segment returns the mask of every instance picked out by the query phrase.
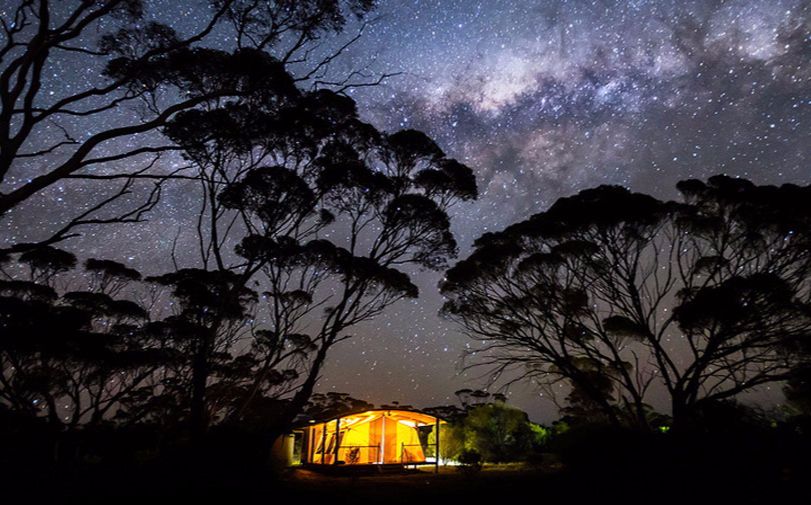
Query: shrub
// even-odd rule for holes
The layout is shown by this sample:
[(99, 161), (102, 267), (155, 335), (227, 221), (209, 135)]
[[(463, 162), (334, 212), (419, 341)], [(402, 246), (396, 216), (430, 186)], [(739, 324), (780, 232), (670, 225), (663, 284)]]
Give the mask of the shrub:
[(459, 469), (465, 476), (473, 476), (482, 470), (482, 457), (480, 453), (472, 449), (466, 449), (460, 452), (458, 460), (460, 464)]

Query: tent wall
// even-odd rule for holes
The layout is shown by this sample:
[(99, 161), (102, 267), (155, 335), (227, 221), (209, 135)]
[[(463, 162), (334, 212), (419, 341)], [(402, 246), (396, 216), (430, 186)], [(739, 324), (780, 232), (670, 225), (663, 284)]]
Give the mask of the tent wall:
[(295, 436), (294, 434), (288, 434), (279, 437), (274, 442), (271, 449), (271, 460), (274, 465), (283, 466), (288, 466), (293, 464), (294, 460), (293, 456), (294, 452)]
[(333, 464), (337, 462), (344, 464), (388, 464), (424, 462), (426, 459), (423, 445), (428, 440), (420, 441), (419, 429), (433, 429), (437, 419), (425, 414), (406, 411), (380, 411), (369, 411), (318, 424), (311, 424), (303, 430), (302, 462), (316, 464)]

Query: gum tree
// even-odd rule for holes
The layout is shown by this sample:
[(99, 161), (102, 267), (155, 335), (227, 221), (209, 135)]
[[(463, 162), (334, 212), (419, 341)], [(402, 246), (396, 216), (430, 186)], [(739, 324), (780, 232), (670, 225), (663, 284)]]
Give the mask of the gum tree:
[[(330, 90), (301, 91), (277, 59), (263, 52), (265, 94), (250, 101), (228, 101), (211, 110), (180, 113), (164, 130), (195, 168), (200, 198), (197, 233), (200, 260), (196, 276), (215, 271), (234, 278), (234, 294), (245, 287), (254, 290), (260, 301), (249, 318), (244, 318), (240, 332), (250, 336), (248, 348), (224, 345), (235, 359), (245, 365), (239, 379), (222, 377), (216, 388), (231, 395), (218, 412), (209, 409), (205, 416), (239, 423), (260, 417), (277, 422), (271, 431), (283, 429), (306, 406), (331, 347), (351, 337), (346, 331), (359, 323), (374, 318), (398, 300), (416, 297), (418, 290), (402, 267), (441, 268), (457, 252), (447, 211), (456, 201), (476, 198), (475, 178), (469, 168), (449, 158), (423, 133), (411, 130), (387, 134), (360, 120), (353, 100)], [(227, 335), (209, 331), (207, 348), (220, 348)], [(216, 298), (227, 304), (227, 294)]]
[(492, 365), (496, 376), (512, 368), (517, 377), (549, 386), (562, 380), (571, 384), (580, 404), (601, 410), (609, 421), (647, 427), (651, 390), (659, 387), (668, 393), (675, 424), (682, 425), (696, 421), (703, 406), (790, 377), (790, 347), (810, 331), (808, 269), (811, 264), (808, 245), (809, 188), (758, 186), (746, 181), (717, 176), (706, 182), (691, 180), (679, 184), (683, 202), (665, 202), (618, 187), (601, 186), (558, 201), (549, 209), (498, 233), (484, 235), (476, 243), (474, 253), (448, 271), (440, 289), (449, 298), (442, 311), (481, 344), (479, 365)]
[[(5, 234), (0, 250), (17, 253), (41, 245), (51, 245), (80, 234), (87, 227), (142, 222), (159, 201), (162, 186), (170, 179), (183, 179), (182, 167), (175, 169), (169, 153), (178, 149), (159, 132), (178, 112), (215, 106), (218, 101), (255, 93), (257, 82), (251, 80), (253, 63), (243, 49), (271, 50), (284, 64), (300, 68), (300, 81), (330, 80), (329, 65), (347, 46), (316, 60), (309, 55), (324, 36), (342, 31), (349, 19), (362, 18), (375, 4), (370, 0), (275, 0), (269, 1), (211, 0), (208, 5), (188, 2), (201, 13), (199, 25), (181, 36), (173, 27), (150, 20), (143, 0), (67, 1), (23, 0), (7, 5), (0, 24), (0, 219), (18, 224), (16, 231)], [(50, 227), (24, 228), (34, 207), (49, 210), (54, 218)], [(215, 28), (232, 34), (233, 45), (217, 51), (206, 46)], [(371, 84), (356, 73), (333, 81), (338, 86)], [(72, 199), (71, 194), (84, 189), (85, 200)], [(70, 209), (58, 203), (65, 194)]]

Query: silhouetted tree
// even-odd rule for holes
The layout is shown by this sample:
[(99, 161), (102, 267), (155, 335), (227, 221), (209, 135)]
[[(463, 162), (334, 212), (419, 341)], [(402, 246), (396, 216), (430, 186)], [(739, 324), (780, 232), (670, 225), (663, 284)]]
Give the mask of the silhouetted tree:
[(310, 398), (307, 405), (304, 410), (303, 415), (308, 418), (318, 420), (329, 419), (353, 413), (356, 413), (375, 408), (374, 405), (368, 402), (354, 398), (347, 393), (330, 392), (326, 393), (314, 393)]
[(76, 258), (70, 253), (50, 247), (28, 251), (20, 255), (19, 262), (30, 267), (32, 280), (0, 280), (0, 402), (31, 418), (44, 417), (55, 426), (95, 425), (113, 419), (124, 400), (140, 391), (150, 388), (148, 382), (157, 368), (167, 360), (167, 354), (142, 331), (148, 317), (147, 310), (127, 298), (115, 298), (109, 293), (118, 294), (126, 287), (121, 278), (133, 281), (139, 279), (139, 273), (115, 262), (88, 260), (89, 268), (106, 279), (87, 291), (57, 291), (54, 281), (57, 274), (70, 275), (69, 268), (76, 264)]
[(564, 379), (574, 386), (574, 393), (598, 407), (611, 422), (647, 426), (649, 409), (645, 400), (653, 383), (669, 391), (675, 424), (686, 424), (704, 404), (728, 398), (761, 385), (790, 377), (790, 358), (785, 345), (808, 334), (810, 328), (808, 270), (811, 260), (808, 238), (810, 188), (757, 186), (747, 181), (717, 176), (706, 182), (686, 181), (677, 185), (684, 197), (684, 203), (665, 202), (618, 187), (598, 187), (558, 201), (548, 210), (499, 232), (481, 236), (472, 255), (448, 271), (441, 290), (449, 299), (442, 311), (484, 344), (481, 363), (496, 366), (496, 375), (515, 368), (517, 376), (548, 385)]
[[(581, 422), (596, 424), (611, 422), (605, 411), (605, 405), (617, 408), (613, 398), (615, 388), (615, 384), (610, 375), (602, 371), (603, 366), (600, 362), (587, 358), (577, 359), (575, 364), (584, 380), (579, 382), (569, 381), (569, 392), (565, 399), (565, 404), (560, 409), (560, 415), (571, 423)], [(587, 391), (580, 386), (581, 382), (587, 382), (591, 385)]]
[(795, 369), (793, 376), (789, 379), (784, 387), (784, 391), (786, 398), (791, 406), (802, 416), (811, 416), (811, 366), (804, 364)]
[(141, 274), (137, 270), (128, 267), (116, 261), (90, 258), (84, 264), (85, 270), (89, 275), (91, 286), (91, 290), (111, 296), (116, 296), (125, 288), (132, 283), (141, 280)]
[[(31, 237), (26, 244), (20, 236), (3, 248), (13, 250), (25, 250), (37, 244), (50, 244), (73, 235), (77, 227), (91, 224), (138, 221), (157, 201), (159, 189), (148, 190), (146, 199), (112, 216), (101, 215), (100, 210), (132, 193), (136, 177), (153, 177), (159, 182), (162, 176), (157, 172), (146, 175), (151, 166), (147, 160), (143, 168), (90, 173), (99, 167), (107, 167), (122, 159), (138, 163), (146, 157), (172, 149), (166, 142), (148, 143), (134, 147), (119, 140), (155, 131), (177, 112), (239, 90), (233, 89), (201, 89), (189, 78), (201, 72), (202, 54), (190, 47), (205, 37), (222, 16), (224, 9), (212, 14), (199, 31), (183, 40), (168, 26), (152, 22), (143, 25), (144, 9), (141, 0), (112, 0), (104, 2), (72, 2), (57, 6), (48, 1), (21, 1), (6, 12), (0, 49), (0, 217), (10, 217), (24, 203), (36, 197), (42, 205), (49, 205), (48, 191), (73, 179), (96, 179), (101, 195), (96, 201), (65, 215), (64, 221), (43, 236)], [(80, 89), (52, 84), (51, 69), (66, 57), (77, 59), (77, 68), (99, 69), (99, 81)], [(106, 126), (111, 110), (137, 104), (147, 105), (141, 117), (135, 114), (114, 127)], [(27, 177), (17, 176), (24, 169)], [(107, 149), (103, 156), (98, 149)]]
[(330, 348), (349, 337), (348, 328), (376, 316), (399, 299), (417, 297), (417, 288), (400, 268), (407, 265), (439, 270), (456, 251), (447, 211), (455, 201), (476, 198), (476, 182), (471, 169), (445, 156), (439, 147), (423, 133), (411, 130), (386, 134), (359, 120), (354, 100), (330, 90), (301, 91), (282, 60), (255, 49), (254, 71), (263, 84), (264, 95), (224, 102), (217, 108), (180, 112), (166, 125), (165, 134), (184, 149), (184, 155), (193, 165), (201, 190), (197, 231), (200, 265), (205, 270), (230, 273), (238, 286), (249, 286), (260, 295), (254, 326), (243, 325), (247, 346), (232, 355), (240, 355), (253, 384), (241, 383), (238, 388), (217, 388), (237, 393), (241, 399), (227, 402), (232, 411), (222, 410), (223, 419), (233, 423), (251, 415), (252, 406), (272, 400), (278, 414), (276, 430), (283, 430), (306, 405)]
[[(347, 46), (316, 61), (308, 58), (313, 46), (326, 33), (342, 31), (349, 17), (362, 18), (373, 6), (373, 0), (274, 0), (270, 1), (212, 0), (207, 14), (204, 5), (191, 4), (202, 13), (198, 29), (182, 37), (172, 27), (150, 20), (142, 0), (72, 1), (22, 0), (6, 8), (0, 34), (0, 218), (14, 218), (19, 222), (33, 199), (39, 207), (52, 208), (54, 191), (66, 191), (83, 184), (93, 186), (96, 197), (67, 211), (49, 212), (49, 216), (61, 216), (50, 228), (6, 236), (0, 249), (16, 252), (74, 237), (82, 227), (142, 221), (158, 201), (163, 182), (185, 176), (160, 164), (160, 155), (178, 149), (158, 132), (180, 111), (214, 108), (219, 101), (240, 97), (246, 99), (271, 92), (262, 80), (265, 61), (262, 51), (271, 51), (281, 63), (298, 66), (299, 79), (338, 87), (371, 84), (357, 72), (338, 80), (328, 74), (329, 65)], [(98, 71), (96, 81), (76, 86), (52, 82), (71, 77), (52, 72), (69, 60), (72, 67)], [(203, 46), (215, 28), (227, 31), (235, 46), (218, 51)]]
[(436, 416), (446, 421), (452, 422), (464, 416), (466, 412), (466, 410), (456, 405), (443, 405), (439, 406), (429, 407), (422, 409), (425, 413)]
[(57, 274), (70, 270), (76, 266), (76, 257), (71, 253), (49, 246), (43, 246), (35, 249), (30, 249), (19, 256), (19, 262), (28, 266), (29, 270), (29, 280), (32, 282), (50, 285)]
[[(256, 392), (263, 388), (263, 380), (281, 367), (303, 371), (306, 377), (289, 404), (282, 423), (290, 423), (308, 399), (330, 347), (350, 336), (342, 333), (358, 322), (370, 319), (401, 298), (416, 296), (416, 288), (405, 274), (393, 267), (409, 263), (436, 269), (456, 251), (445, 209), (456, 199), (475, 197), (475, 183), (469, 169), (445, 159), (436, 145), (420, 133), (408, 131), (386, 137), (357, 120), (353, 101), (324, 91), (302, 95), (291, 111), (275, 112), (282, 119), (270, 118), (257, 143), (265, 148), (268, 157), (285, 155), (293, 160), (291, 166), (236, 167), (242, 179), (209, 184), (209, 231), (201, 251), (204, 263), (210, 259), (216, 267), (238, 272), (244, 281), (259, 278), (267, 305), (264, 315), (269, 327), (254, 334), (252, 352), (260, 357), (261, 365), (254, 373)], [(444, 188), (421, 180), (429, 172), (448, 175)], [(243, 234), (236, 249), (237, 257), (223, 248), (229, 234)], [(305, 331), (321, 309), (327, 309), (316, 330)], [(211, 180), (208, 174), (229, 174), (212, 166), (210, 171), (201, 171), (202, 177)], [(338, 244), (319, 237), (346, 235)], [(251, 163), (259, 158), (253, 150)], [(263, 119), (249, 117), (261, 125)]]
[(455, 391), (455, 395), (464, 409), (468, 409), (478, 405), (485, 404), (489, 402), (491, 398), (495, 401), (505, 401), (506, 397), (500, 393), (492, 394), (480, 389), (475, 390), (464, 388), (459, 390)]
[[(7, 25), (0, 80), (0, 184), (11, 185), (0, 193), (0, 218), (22, 211), (24, 204), (72, 178), (91, 182), (102, 192), (112, 182), (121, 181), (121, 188), (78, 210), (47, 236), (14, 240), (0, 251), (1, 264), (13, 254), (29, 269), (28, 286), (9, 286), (7, 315), (24, 313), (14, 307), (27, 291), (49, 288), (31, 309), (73, 320), (57, 323), (46, 317), (36, 322), (60, 328), (59, 343), (90, 334), (105, 334), (95, 360), (70, 365), (70, 372), (52, 386), (49, 400), (65, 397), (68, 388), (76, 401), (95, 395), (106, 400), (91, 415), (93, 422), (113, 418), (120, 424), (145, 422), (188, 427), (199, 438), (211, 423), (265, 423), (265, 432), (283, 431), (307, 405), (330, 348), (349, 337), (350, 327), (375, 317), (396, 301), (418, 295), (404, 267), (439, 269), (457, 252), (447, 211), (456, 201), (476, 198), (476, 181), (469, 168), (447, 157), (431, 139), (416, 130), (382, 133), (359, 119), (355, 102), (342, 93), (351, 87), (377, 84), (357, 72), (335, 79), (329, 65), (356, 37), (319, 61), (310, 58), (323, 35), (340, 31), (351, 17), (363, 18), (373, 6), (372, 0), (211, 1), (211, 16), (199, 31), (184, 39), (167, 26), (144, 22), (143, 6), (136, 0), (69, 5), (56, 12), (48, 2), (22, 2)], [(89, 290), (66, 293), (53, 281), (74, 268), (77, 259), (50, 245), (72, 236), (80, 226), (140, 221), (159, 199), (160, 185), (170, 178), (199, 184), (200, 208), (196, 230), (201, 260), (190, 267), (147, 278), (140, 293), (148, 303), (126, 305), (119, 297), (131, 282), (141, 282), (141, 274), (119, 263), (96, 259), (85, 262)], [(64, 96), (42, 96), (42, 70), (56, 54), (67, 51), (102, 73), (103, 81), (83, 91), (68, 90)], [(120, 354), (134, 346), (163, 360), (140, 374), (132, 387), (88, 389), (91, 381), (106, 385), (121, 368), (109, 348)], [(184, 174), (168, 173), (152, 156), (142, 168), (120, 172), (116, 164), (179, 149), (191, 165)], [(157, 184), (144, 203), (113, 216), (102, 217), (133, 191), (139, 180)], [(120, 106), (139, 104), (142, 114), (110, 129), (102, 119)], [(234, 35), (235, 47), (223, 51), (203, 47), (214, 27)], [(41, 146), (39, 129), (53, 120), (66, 138)], [(31, 162), (43, 173), (19, 180), (7, 174)], [(7, 334), (21, 336), (26, 325), (9, 315)], [(85, 45), (98, 25), (103, 27), (95, 50)], [(45, 344), (31, 355), (34, 363), (50, 352)], [(140, 134), (144, 142), (134, 147), (124, 140)], [(3, 371), (22, 376), (14, 364), (4, 363)], [(85, 414), (75, 414), (70, 422), (85, 423)], [(105, 368), (83, 373), (91, 365)]]
[(178, 271), (147, 279), (171, 288), (173, 297), (177, 302), (177, 313), (155, 324), (159, 330), (173, 337), (180, 353), (186, 361), (190, 372), (188, 376), (189, 422), (193, 433), (198, 436), (204, 432), (211, 412), (205, 397), (209, 381), (214, 375), (217, 367), (226, 367), (232, 360), (229, 351), (257, 297), (256, 293), (244, 287), (237, 275), (227, 270), (210, 271), (198, 269), (182, 269)]

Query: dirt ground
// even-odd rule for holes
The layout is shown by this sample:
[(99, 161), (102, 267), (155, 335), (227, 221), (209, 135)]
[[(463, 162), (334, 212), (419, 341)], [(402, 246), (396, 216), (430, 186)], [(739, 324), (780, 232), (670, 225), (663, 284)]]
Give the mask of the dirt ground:
[[(330, 504), (369, 503), (398, 504), (403, 503), (498, 503), (508, 494), (515, 498), (518, 491), (538, 490), (538, 486), (551, 480), (556, 473), (554, 469), (515, 465), (490, 465), (474, 476), (465, 476), (455, 467), (442, 467), (436, 475), (432, 466), (404, 473), (376, 475), (329, 475), (303, 468), (292, 469), (282, 478), (281, 485), (286, 496), (304, 503), (315, 502), (324, 499)], [(548, 494), (545, 503), (550, 503)]]
[(453, 467), (442, 468), (439, 474), (433, 474), (433, 468), (397, 475), (333, 476), (299, 468), (289, 471), (280, 482), (274, 482), (274, 492), (288, 503), (350, 504), (373, 503), (385, 505), (404, 504), (450, 504), (454, 505), (483, 504), (499, 505), (518, 504), (566, 505), (579, 504), (669, 504), (690, 505), (711, 504), (715, 505), (734, 504), (811, 503), (808, 484), (800, 482), (752, 481), (732, 475), (720, 476), (675, 475), (664, 472), (657, 478), (655, 470), (643, 474), (622, 471), (599, 475), (567, 472), (558, 466), (530, 466), (515, 465), (490, 465), (474, 476), (465, 476)]
[(186, 471), (181, 467), (165, 468), (160, 472), (140, 473), (109, 471), (93, 476), (36, 474), (16, 481), (17, 486), (0, 486), (0, 504), (11, 503), (83, 504), (154, 505), (160, 503), (204, 505), (275, 504), (291, 505), (316, 504), (320, 505), (365, 504), (394, 505), (401, 504), (418, 505), (439, 504), (462, 505), (482, 504), (497, 505), (525, 504), (552, 505), (594, 504), (651, 505), (727, 505), (794, 503), (811, 503), (811, 481), (803, 475), (724, 472), (723, 465), (712, 465), (665, 468), (647, 460), (634, 467), (622, 466), (607, 458), (596, 470), (564, 468), (559, 465), (486, 465), (482, 471), (472, 476), (465, 475), (453, 467), (444, 467), (435, 475), (432, 467), (396, 474), (330, 474), (303, 468), (293, 468), (279, 474), (265, 468), (248, 471), (235, 467), (226, 472), (218, 468), (208, 476)]

